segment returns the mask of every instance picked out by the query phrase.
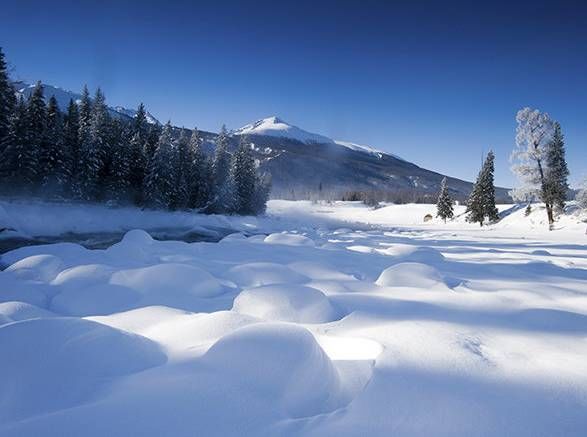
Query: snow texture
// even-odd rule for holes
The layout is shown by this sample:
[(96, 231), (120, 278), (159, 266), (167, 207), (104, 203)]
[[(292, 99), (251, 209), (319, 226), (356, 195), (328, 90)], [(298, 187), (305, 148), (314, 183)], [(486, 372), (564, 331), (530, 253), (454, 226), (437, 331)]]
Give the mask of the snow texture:
[(586, 215), (572, 204), (549, 231), (543, 206), (536, 205), (527, 217), (522, 206), (499, 206), (501, 221), (483, 227), (465, 222), (465, 207), (455, 206), (455, 220), (422, 222), (425, 215), (435, 213), (435, 205), (386, 205), (376, 211), (354, 202), (322, 203), (271, 201), (266, 218), (227, 217), (103, 208), (98, 206), (16, 202), (3, 202), (0, 219), (13, 224), (12, 235), (45, 235), (71, 232), (122, 231), (125, 224), (151, 230), (164, 223), (168, 228), (195, 229), (220, 225), (235, 232), (218, 242), (159, 241), (141, 229), (129, 230), (120, 241), (105, 249), (91, 250), (73, 242), (24, 247), (1, 255), (0, 300), (0, 436), (238, 436), (329, 436), (433, 436), (584, 436), (587, 432), (587, 287)]

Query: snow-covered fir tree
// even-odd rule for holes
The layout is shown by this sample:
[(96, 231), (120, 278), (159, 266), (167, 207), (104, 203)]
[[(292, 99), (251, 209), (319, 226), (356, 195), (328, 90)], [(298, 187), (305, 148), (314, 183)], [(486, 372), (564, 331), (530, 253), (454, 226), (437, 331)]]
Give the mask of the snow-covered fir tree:
[(271, 176), (269, 173), (261, 174), (257, 172), (255, 180), (255, 185), (254, 196), (252, 200), (252, 205), (253, 214), (257, 215), (265, 213), (271, 190)]
[(90, 134), (90, 128), (92, 104), (87, 86), (84, 86), (79, 104), (78, 119), (79, 130), (78, 131), (78, 141), (79, 147), (78, 160), (75, 166), (76, 171), (74, 175), (75, 180), (74, 187), (74, 196), (81, 199), (87, 199), (86, 188), (87, 184), (86, 179), (86, 169), (91, 166), (90, 160), (93, 155)]
[(216, 146), (214, 158), (212, 165), (213, 196), (211, 204), (211, 208), (212, 212), (219, 213), (229, 212), (233, 209), (234, 201), (233, 191), (230, 182), (230, 155), (228, 151), (228, 146), (229, 140), (228, 133), (225, 126), (223, 125), (216, 139)]
[(171, 208), (175, 192), (174, 163), (174, 154), (172, 140), (172, 129), (169, 121), (162, 130), (157, 146), (148, 166), (147, 174), (145, 180), (145, 188), (144, 197), (147, 205), (156, 208)]
[(238, 214), (245, 215), (253, 214), (253, 199), (255, 195), (255, 190), (256, 174), (255, 163), (251, 153), (251, 148), (250, 144), (247, 140), (246, 136), (242, 135), (240, 139), (239, 147), (233, 156), (231, 164), (230, 179), (230, 183), (232, 187), (234, 197), (232, 211)]
[(444, 177), (441, 183), (440, 192), (437, 201), (437, 216), (444, 220), (445, 223), (447, 219), (452, 219), (454, 215), (453, 206), (453, 200), (450, 195), (447, 184), (447, 179), (448, 178)]
[(16, 102), (15, 93), (8, 76), (7, 65), (2, 48), (0, 46), (0, 153), (8, 146), (6, 142), (10, 129), (13, 116), (15, 110)]
[(190, 188), (189, 181), (191, 170), (191, 159), (189, 147), (189, 139), (187, 136), (186, 130), (182, 128), (179, 136), (174, 144), (175, 166), (175, 183), (176, 189), (175, 198), (172, 207), (175, 209), (187, 208), (190, 194)]
[(28, 164), (27, 169), (26, 178), (29, 182), (31, 188), (35, 187), (41, 180), (42, 173), (39, 165), (41, 161), (41, 157), (45, 154), (46, 145), (44, 136), (46, 129), (46, 106), (41, 82), (39, 80), (36, 84), (28, 100), (27, 105), (28, 137), (28, 144), (27, 151), (28, 157), (26, 160)]
[[(86, 127), (84, 121), (84, 130), (87, 129), (82, 138), (80, 146), (80, 167), (79, 169), (82, 182), (81, 187), (82, 198), (86, 200), (94, 200), (98, 199), (100, 188), (100, 175), (103, 167), (104, 157), (106, 153), (108, 132), (108, 115), (104, 95), (98, 87), (92, 104), (89, 121)], [(80, 130), (82, 127), (82, 112), (80, 107)]]
[(553, 205), (548, 199), (545, 166), (546, 155), (554, 130), (554, 123), (548, 114), (526, 107), (519, 111), (516, 116), (517, 125), (516, 136), (516, 147), (512, 153), (511, 160), (517, 163), (511, 168), (521, 182), (520, 186), (510, 192), (511, 197), (515, 200), (526, 201), (533, 198), (538, 198), (545, 203), (549, 224), (554, 223)]
[(545, 162), (546, 166), (545, 173), (546, 197), (551, 205), (560, 211), (564, 209), (566, 199), (569, 188), (567, 179), (569, 172), (565, 157), (565, 150), (564, 139), (560, 124), (555, 121), (552, 139), (547, 148)]
[(142, 201), (142, 189), (146, 172), (147, 164), (145, 153), (145, 143), (139, 132), (131, 131), (131, 133), (134, 132), (128, 144), (128, 150), (130, 162), (129, 163), (129, 184), (130, 188), (133, 193), (133, 199), (136, 204), (140, 204)]
[(205, 154), (202, 149), (202, 139), (197, 128), (194, 128), (191, 134), (188, 146), (189, 152), (189, 156), (191, 160), (189, 180), (189, 191), (188, 208), (205, 208), (210, 199), (210, 187), (211, 183), (210, 164)]
[(64, 118), (62, 136), (63, 158), (63, 165), (61, 171), (63, 175), (68, 181), (66, 192), (71, 195), (80, 192), (75, 185), (80, 181), (76, 177), (80, 154), (79, 147), (79, 117), (78, 106), (71, 98)]
[(125, 126), (119, 119), (112, 120), (110, 152), (111, 157), (106, 189), (107, 199), (119, 204), (128, 201), (130, 197), (131, 180), (130, 176), (132, 159), (132, 150), (129, 145), (130, 141), (131, 130), (129, 126)]
[(30, 154), (28, 131), (29, 126), (27, 108), (26, 104), (22, 96), (18, 100), (18, 101), (12, 117), (6, 141), (6, 146), (2, 153), (1, 171), (1, 175), (3, 183), (3, 191), (7, 193), (17, 193), (26, 186), (31, 186), (34, 182), (29, 175), (33, 175), (36, 163), (36, 157)]
[(51, 96), (47, 108), (47, 113), (46, 128), (44, 136), (44, 143), (43, 152), (41, 156), (40, 169), (42, 176), (42, 184), (46, 192), (62, 196), (68, 182), (68, 177), (65, 160), (66, 160), (64, 144), (63, 143), (63, 118), (58, 106), (56, 98)]
[(495, 204), (494, 169), (494, 155), (491, 150), (487, 156), (473, 188), (472, 192), (467, 203), (467, 220), (471, 222), (477, 222), (482, 226), (486, 218), (491, 222), (498, 220), (498, 211)]

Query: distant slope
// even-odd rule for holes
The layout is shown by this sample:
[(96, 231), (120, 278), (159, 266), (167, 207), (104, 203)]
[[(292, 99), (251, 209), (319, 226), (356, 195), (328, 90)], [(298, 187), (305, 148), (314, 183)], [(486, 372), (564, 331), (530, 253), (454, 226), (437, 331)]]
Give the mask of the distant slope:
[[(61, 88), (46, 84), (42, 84), (45, 100), (48, 101), (53, 95), (56, 99), (59, 107), (62, 111), (66, 111), (70, 100), (78, 103), (81, 98), (81, 94), (66, 90)], [(114, 107), (109, 107), (109, 113), (113, 116), (127, 118), (134, 118), (136, 115), (136, 110), (126, 108), (119, 106)], [(17, 82), (13, 82), (13, 85), (19, 95), (21, 95), (26, 99), (30, 96), (35, 86), (24, 82), (19, 81)], [(160, 124), (158, 120), (151, 114), (147, 112), (147, 121), (152, 124)]]
[[(397, 198), (431, 200), (438, 193), (441, 182), (445, 175), (425, 169), (396, 156), (368, 146), (363, 146), (343, 141), (336, 141), (321, 135), (311, 133), (290, 124), (277, 117), (270, 117), (245, 126), (233, 132), (235, 138), (245, 134), (253, 144), (253, 149), (262, 169), (271, 173), (273, 181), (273, 198), (309, 198), (318, 195), (337, 197), (348, 191), (380, 191), (397, 193)], [(459, 200), (465, 200), (472, 189), (472, 183), (448, 176), (448, 182), (452, 195)], [(495, 192), (501, 202), (509, 201), (507, 189), (497, 187)]]

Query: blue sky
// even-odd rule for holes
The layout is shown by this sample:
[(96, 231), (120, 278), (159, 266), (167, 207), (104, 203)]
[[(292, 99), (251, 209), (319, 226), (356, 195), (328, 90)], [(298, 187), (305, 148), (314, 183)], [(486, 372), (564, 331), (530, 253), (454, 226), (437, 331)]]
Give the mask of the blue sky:
[(579, 1), (484, 2), (372, 1), (171, 1), (81, 1), (77, 2), (2, 0), (0, 41), (18, 79), (39, 80), (77, 92), (86, 82), (90, 88), (103, 87), (109, 104), (133, 107), (142, 101), (150, 112), (163, 121), (171, 119), (174, 124), (216, 131), (223, 122), (232, 129), (273, 114), (309, 131), (390, 151), (426, 168), (469, 180), (477, 175), (482, 154), (491, 148), (496, 152), (496, 181), (509, 187), (515, 183), (508, 159), (514, 143), (516, 110), (524, 106), (538, 107), (560, 121), (565, 132), (572, 183), (587, 175), (587, 3)]

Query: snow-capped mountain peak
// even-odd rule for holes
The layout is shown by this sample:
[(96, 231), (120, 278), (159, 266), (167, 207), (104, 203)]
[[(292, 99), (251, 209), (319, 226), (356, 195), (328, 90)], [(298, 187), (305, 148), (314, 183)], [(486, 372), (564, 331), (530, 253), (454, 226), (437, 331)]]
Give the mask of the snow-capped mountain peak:
[(287, 138), (302, 142), (307, 144), (316, 143), (325, 144), (334, 143), (333, 140), (325, 136), (309, 132), (288, 123), (276, 116), (272, 116), (257, 121), (242, 127), (234, 131), (233, 134), (238, 135), (259, 135), (276, 137)]

